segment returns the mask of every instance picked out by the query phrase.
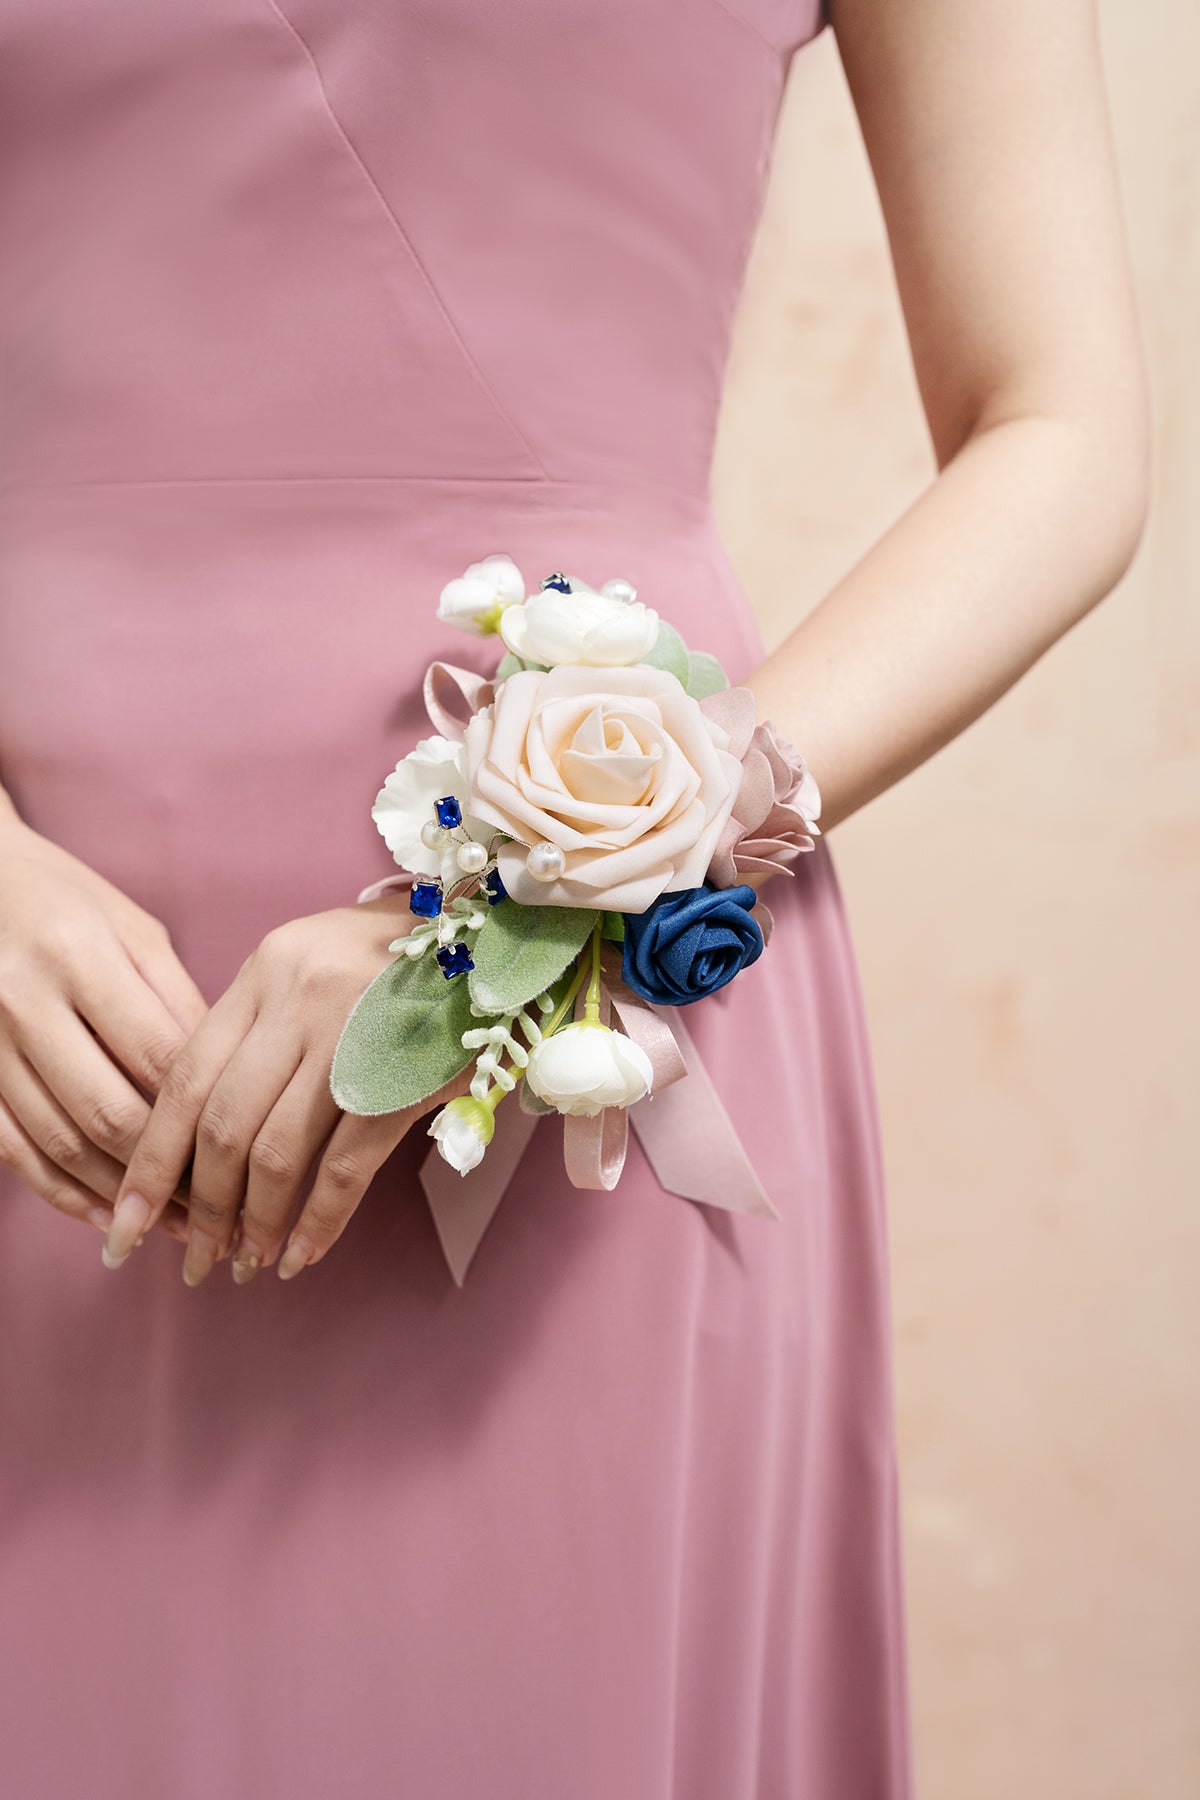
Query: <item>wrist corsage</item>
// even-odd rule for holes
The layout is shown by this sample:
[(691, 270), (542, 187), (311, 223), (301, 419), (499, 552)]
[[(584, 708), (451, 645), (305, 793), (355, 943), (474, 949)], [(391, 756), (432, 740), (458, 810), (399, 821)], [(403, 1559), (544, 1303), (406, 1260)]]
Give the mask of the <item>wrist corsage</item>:
[(494, 554), (442, 588), (438, 617), (474, 635), (499, 635), (506, 650), (492, 679), (437, 661), (428, 669), (423, 696), (434, 731), (397, 764), (377, 795), (371, 814), (401, 871), (361, 891), (358, 901), (407, 885), (414, 927), (389, 945), (396, 958), (365, 990), (343, 1027), (330, 1072), (331, 1096), (344, 1111), (373, 1116), (419, 1105), (473, 1065), (468, 1091), (437, 1112), (422, 1180), (451, 1269), (459, 1283), (540, 1114), (562, 1113), (567, 1174), (576, 1187), (612, 1188), (619, 1179), (630, 1120), (661, 1184), (673, 1193), (733, 1210), (776, 1216), (689, 1039), (680, 1012), (730, 983), (761, 956), (773, 923), (750, 880), (787, 869), (819, 836), (820, 793), (800, 754), (768, 723), (758, 724), (751, 690), (731, 686), (715, 657), (693, 649), (621, 579), (598, 588), (554, 572), (531, 595), (511, 558)]

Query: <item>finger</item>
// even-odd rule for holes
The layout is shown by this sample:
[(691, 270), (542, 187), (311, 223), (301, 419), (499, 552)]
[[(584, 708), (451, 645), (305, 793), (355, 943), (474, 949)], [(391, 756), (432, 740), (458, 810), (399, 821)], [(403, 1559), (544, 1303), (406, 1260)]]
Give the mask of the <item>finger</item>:
[[(110, 1228), (113, 1214), (109, 1198), (62, 1170), (41, 1148), (24, 1127), (17, 1113), (4, 1100), (0, 1100), (0, 1165), (6, 1165), (39, 1196), (65, 1215), (87, 1223), (106, 1234)], [(183, 1206), (174, 1198), (157, 1223), (157, 1228), (182, 1241), (186, 1241), (186, 1214)], [(116, 1195), (120, 1169), (111, 1179), (110, 1195)], [(8, 1089), (8, 1076), (6, 1072), (3, 1085)]]
[(252, 1148), (264, 1122), (294, 1077), (303, 1053), (302, 1045), (287, 1027), (268, 1023), (259, 1015), (231, 1056), (212, 1089), (197, 1121), (189, 1207), (189, 1247), (182, 1274), (189, 1286), (198, 1286), (230, 1244), (247, 1187)]
[(87, 1028), (77, 1013), (57, 996), (49, 996), (30, 1015), (39, 1019), (38, 1035), (23, 1038), (21, 1052), (69, 1117), (78, 1125), (87, 1139), (102, 1153), (126, 1164), (149, 1118), (150, 1104)]
[(118, 1188), (124, 1166), (115, 1158), (99, 1150), (63, 1108), (32, 1065), (14, 1048), (0, 1055), (0, 1090), (13, 1117), (48, 1160), (66, 1175), (102, 1199), (111, 1200)]
[(164, 926), (161, 942), (122, 942), (130, 959), (184, 1033), (190, 1035), (209, 1011), (209, 1006), (196, 983), (177, 955)]
[(427, 1109), (428, 1102), (416, 1107), (375, 1117), (343, 1113), (330, 1136), (319, 1165), (314, 1183), (277, 1266), (280, 1278), (287, 1280), (322, 1258), (339, 1237), (356, 1210), (376, 1172), (414, 1121)]
[(0, 1099), (0, 1163), (7, 1167), (37, 1195), (66, 1216), (89, 1223), (102, 1230), (107, 1230), (111, 1210), (83, 1185), (56, 1165), (34, 1141), (5, 1102)]
[(322, 1257), (341, 1234), (360, 1202), (375, 1173), (410, 1129), (434, 1108), (468, 1091), (473, 1072), (468, 1066), (424, 1100), (409, 1108), (374, 1117), (342, 1113), (327, 1144), (310, 1193), (278, 1265), (280, 1278), (288, 1279)]
[(71, 989), (70, 997), (79, 1015), (87, 1021), (99, 1039), (137, 1082), (157, 1096), (168, 1068), (191, 1032), (182, 1026), (133, 963), (115, 947), (111, 956), (99, 960), (89, 968), (86, 981)]
[(328, 1139), (342, 1113), (329, 1092), (328, 1059), (309, 1054), (260, 1126), (249, 1153), (248, 1175), (239, 1239), (232, 1262), (232, 1278), (241, 1285), (249, 1281), (260, 1267), (273, 1264), (311, 1164)]
[(248, 1003), (231, 988), (205, 1017), (171, 1063), (129, 1160), (114, 1209), (114, 1221), (104, 1253), (105, 1265), (114, 1269), (122, 1264), (146, 1228), (156, 1220), (182, 1181), (194, 1152), (198, 1120), (217, 1081), (253, 1021)]

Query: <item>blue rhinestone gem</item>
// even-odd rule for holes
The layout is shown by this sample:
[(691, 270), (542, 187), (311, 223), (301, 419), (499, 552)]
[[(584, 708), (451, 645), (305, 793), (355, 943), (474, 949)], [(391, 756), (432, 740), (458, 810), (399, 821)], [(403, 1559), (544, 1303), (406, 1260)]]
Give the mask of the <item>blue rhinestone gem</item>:
[(540, 587), (543, 591), (549, 588), (567, 594), (573, 591), (569, 582), (561, 572), (555, 572), (541, 580)]
[(484, 876), (482, 884), (486, 893), (490, 905), (496, 905), (505, 897), (507, 892), (497, 869), (492, 869)]
[(443, 898), (440, 884), (428, 882), (415, 882), (411, 888), (409, 905), (411, 912), (422, 917), (431, 918), (439, 916), (442, 910)]
[(445, 829), (454, 829), (462, 823), (462, 815), (460, 803), (454, 796), (448, 796), (435, 801), (435, 811), (438, 824)]
[(445, 978), (449, 979), (457, 975), (464, 974), (475, 967), (466, 945), (462, 942), (440, 947), (436, 952), (436, 958)]

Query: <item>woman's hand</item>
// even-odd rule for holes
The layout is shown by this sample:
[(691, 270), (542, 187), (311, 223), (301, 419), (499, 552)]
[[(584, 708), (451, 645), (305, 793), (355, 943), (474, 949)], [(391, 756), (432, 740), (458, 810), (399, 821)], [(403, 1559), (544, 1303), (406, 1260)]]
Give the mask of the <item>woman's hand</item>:
[[(332, 1098), (328, 1079), (338, 1038), (357, 999), (388, 962), (388, 944), (414, 923), (405, 895), (390, 894), (286, 923), (266, 935), (172, 1063), (126, 1174), (106, 1250), (110, 1267), (119, 1264), (163, 1207), (192, 1157), (189, 1236), (183, 1279), (195, 1287), (235, 1245), (232, 1275), (241, 1284), (279, 1256), (299, 1192), (314, 1158), (325, 1148), (312, 1188), (278, 1264), (284, 1280), (324, 1256), (351, 1218), (374, 1174), (411, 1125), (435, 1102), (373, 1118), (342, 1113)], [(465, 1090), (465, 1078), (444, 1092)]]
[[(204, 998), (176, 956), (164, 925), (95, 871), (6, 811), (0, 821), (0, 1160), (56, 1209), (108, 1231), (125, 1166), (150, 1115), (150, 1103), (172, 1061), (207, 1011)], [(185, 1238), (185, 1214), (178, 1204), (162, 1208), (155, 1222)]]

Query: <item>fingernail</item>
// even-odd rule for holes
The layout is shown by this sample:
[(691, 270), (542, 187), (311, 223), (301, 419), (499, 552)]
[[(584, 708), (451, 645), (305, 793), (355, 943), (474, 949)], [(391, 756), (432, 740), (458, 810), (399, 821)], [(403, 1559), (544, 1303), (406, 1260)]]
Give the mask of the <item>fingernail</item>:
[(207, 1277), (215, 1263), (219, 1248), (218, 1240), (206, 1233), (193, 1228), (189, 1234), (183, 1269), (183, 1281), (190, 1287), (196, 1287)]
[(102, 1255), (104, 1266), (111, 1269), (120, 1268), (142, 1235), (149, 1222), (151, 1211), (151, 1204), (139, 1194), (130, 1191), (120, 1201), (115, 1209)]
[(233, 1259), (231, 1267), (232, 1278), (237, 1285), (244, 1285), (253, 1279), (262, 1265), (262, 1259), (259, 1254), (246, 1248), (241, 1248)]
[(307, 1266), (309, 1255), (302, 1245), (293, 1243), (285, 1251), (279, 1263), (277, 1272), (280, 1279), (287, 1280), (298, 1274)]

